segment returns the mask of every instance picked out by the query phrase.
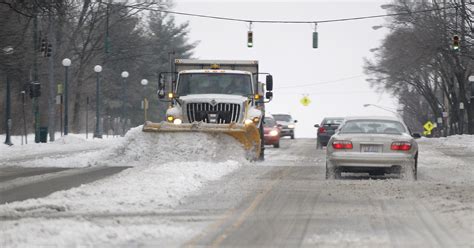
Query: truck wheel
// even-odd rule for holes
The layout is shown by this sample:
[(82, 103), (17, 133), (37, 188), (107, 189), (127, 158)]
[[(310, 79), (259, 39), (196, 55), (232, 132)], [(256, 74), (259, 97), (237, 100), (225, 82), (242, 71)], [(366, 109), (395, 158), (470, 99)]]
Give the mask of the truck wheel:
[(294, 134), (291, 134), (291, 139), (294, 139)]
[(274, 146), (272, 147), (276, 148), (280, 148), (280, 143), (279, 142), (272, 145)]

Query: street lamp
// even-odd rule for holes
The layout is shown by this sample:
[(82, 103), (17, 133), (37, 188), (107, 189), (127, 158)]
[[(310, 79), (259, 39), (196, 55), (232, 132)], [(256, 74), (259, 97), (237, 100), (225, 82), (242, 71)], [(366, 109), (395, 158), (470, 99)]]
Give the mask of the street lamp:
[(375, 25), (377, 26), (372, 26), (373, 31), (374, 30), (377, 30), (384, 27), (385, 26), (379, 25)]
[(125, 112), (126, 110), (125, 106), (126, 100), (126, 92), (125, 88), (126, 82), (126, 78), (128, 78), (129, 74), (127, 71), (123, 71), (121, 74), (122, 79), (122, 120), (123, 122), (122, 127), (122, 131), (121, 136), (123, 136), (125, 135), (126, 123), (126, 119), (125, 121), (126, 116)]
[(99, 75), (102, 70), (102, 68), (99, 64), (94, 67), (94, 71), (96, 72), (96, 124), (95, 131), (93, 137), (96, 138), (102, 138), (102, 134), (99, 126), (100, 122), (99, 117), (100, 119), (100, 104), (99, 106), (100, 100), (100, 80)]
[[(143, 106), (144, 112), (144, 120), (146, 123), (147, 119), (147, 115), (148, 103), (146, 96), (146, 94), (144, 94), (144, 98), (142, 106)], [(146, 79), (142, 79), (141, 81), (141, 85), (145, 87), (146, 87), (147, 83), (148, 85), (148, 80)]]
[(65, 109), (64, 118), (64, 135), (68, 135), (68, 69), (71, 64), (71, 60), (67, 58), (66, 58), (62, 60), (62, 65), (63, 65), (65, 69), (65, 73), (64, 92)]
[[(14, 144), (11, 141), (11, 129), (12, 125), (11, 112), (11, 86), (8, 71), (6, 71), (6, 81), (7, 85), (6, 94), (6, 101), (5, 122), (6, 138), (4, 144), (5, 144), (10, 146)], [(14, 50), (14, 48), (10, 46), (8, 46), (2, 49), (2, 50), (4, 54), (8, 55), (13, 54)]]
[(388, 108), (373, 104), (363, 104), (363, 107), (367, 107), (372, 106), (386, 111), (390, 112), (394, 114), (398, 117), (400, 118), (400, 114), (397, 112), (393, 111), (389, 109)]

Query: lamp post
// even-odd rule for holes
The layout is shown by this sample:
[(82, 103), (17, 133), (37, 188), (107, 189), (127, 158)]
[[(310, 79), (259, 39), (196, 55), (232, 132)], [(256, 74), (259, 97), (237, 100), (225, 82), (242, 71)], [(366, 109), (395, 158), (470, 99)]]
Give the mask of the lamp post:
[[(146, 94), (144, 94), (144, 98), (142, 106), (143, 106), (144, 112), (144, 120), (146, 123), (147, 119), (147, 115), (148, 103), (146, 96)], [(142, 79), (141, 81), (141, 85), (145, 87), (146, 87), (147, 83), (148, 85), (148, 80), (146, 79)]]
[(67, 58), (66, 58), (62, 60), (62, 65), (63, 65), (65, 69), (65, 73), (64, 92), (64, 100), (65, 104), (64, 117), (64, 135), (68, 135), (68, 69), (71, 64), (71, 60)]
[[(12, 125), (11, 114), (11, 86), (8, 71), (6, 73), (6, 87), (7, 85), (6, 94), (6, 105), (5, 118), (5, 122), (6, 138), (4, 144), (5, 144), (10, 146), (14, 144), (11, 141), (11, 129)], [(13, 54), (14, 51), (13, 47), (9, 46), (2, 49), (3, 53), (7, 55), (12, 54)]]
[(121, 136), (124, 136), (126, 131), (126, 116), (127, 118), (125, 105), (126, 103), (126, 92), (125, 88), (126, 84), (126, 78), (128, 78), (129, 74), (127, 71), (123, 71), (121, 74), (122, 79), (122, 123), (123, 121), (122, 127), (122, 131)]
[(389, 109), (388, 108), (373, 104), (363, 104), (363, 107), (367, 107), (371, 106), (387, 111), (392, 113), (396, 115), (397, 117), (401, 118), (400, 114), (397, 112), (393, 111)]
[(102, 70), (102, 68), (99, 64), (94, 67), (94, 71), (96, 72), (96, 124), (95, 131), (93, 137), (96, 138), (102, 138), (102, 134), (99, 127), (100, 123), (100, 80), (99, 75)]

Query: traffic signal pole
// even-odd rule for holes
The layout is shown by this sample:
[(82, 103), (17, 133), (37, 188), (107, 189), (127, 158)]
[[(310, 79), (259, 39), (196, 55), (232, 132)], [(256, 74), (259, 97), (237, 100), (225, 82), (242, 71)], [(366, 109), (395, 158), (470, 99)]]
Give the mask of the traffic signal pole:
[[(33, 27), (33, 38), (34, 54), (33, 59), (34, 57), (33, 64), (33, 82), (38, 83), (38, 67), (37, 54), (39, 49), (38, 48), (38, 20), (37, 16), (36, 9), (34, 10)], [(39, 127), (40, 125), (39, 121), (40, 117), (39, 110), (39, 100), (37, 96), (36, 96), (32, 98), (33, 109), (34, 115), (34, 121), (35, 139), (35, 143), (39, 143), (40, 141)]]

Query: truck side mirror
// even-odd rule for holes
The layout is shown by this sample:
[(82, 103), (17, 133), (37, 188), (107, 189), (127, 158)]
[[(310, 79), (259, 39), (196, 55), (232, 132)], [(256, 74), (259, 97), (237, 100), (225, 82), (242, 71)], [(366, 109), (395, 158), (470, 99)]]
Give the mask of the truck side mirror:
[(266, 99), (271, 99), (273, 96), (273, 92), (266, 92), (266, 96), (265, 94)]
[(267, 75), (266, 78), (266, 88), (268, 91), (272, 91), (273, 89), (273, 80), (272, 75)]
[(165, 97), (165, 93), (163, 88), (162, 88), (158, 90), (157, 95), (158, 93), (158, 98), (161, 99), (163, 99)]

